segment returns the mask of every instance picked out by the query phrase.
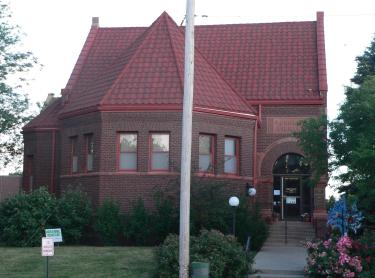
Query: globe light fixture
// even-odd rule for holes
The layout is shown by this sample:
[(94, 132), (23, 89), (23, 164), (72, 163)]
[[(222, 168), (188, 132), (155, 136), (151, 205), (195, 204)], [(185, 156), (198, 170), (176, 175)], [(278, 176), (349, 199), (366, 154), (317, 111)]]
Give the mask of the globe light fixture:
[(230, 197), (229, 201), (229, 205), (233, 207), (238, 207), (239, 205), (239, 201), (238, 197), (234, 196)]
[(257, 191), (256, 190), (254, 186), (249, 184), (250, 183), (246, 183), (246, 195), (251, 196), (249, 197), (253, 197), (255, 196)]

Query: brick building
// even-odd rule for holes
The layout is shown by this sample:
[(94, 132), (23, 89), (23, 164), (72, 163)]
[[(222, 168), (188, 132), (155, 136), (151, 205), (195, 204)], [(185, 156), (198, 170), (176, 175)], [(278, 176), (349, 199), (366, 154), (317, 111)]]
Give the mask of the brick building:
[[(107, 198), (117, 199), (126, 211), (133, 200), (140, 197), (151, 203), (151, 187), (177, 177), (180, 162), (183, 86), (184, 31), (164, 12), (150, 27), (100, 28), (98, 18), (94, 18), (89, 34), (68, 82), (58, 98), (49, 98), (49, 105), (37, 117), (24, 127), (25, 151), (23, 188), (27, 191), (41, 185), (58, 194), (69, 186), (79, 186), (89, 193), (95, 205)], [(257, 199), (265, 216), (296, 217), (306, 212), (313, 215), (316, 221), (323, 221), (325, 216), (324, 192), (327, 181), (323, 180), (313, 190), (305, 186), (303, 182), (310, 170), (299, 161), (303, 155), (291, 133), (296, 130), (298, 121), (325, 113), (327, 86), (324, 41), (323, 13), (317, 12), (317, 21), (255, 24), (196, 26), (195, 78), (194, 91), (192, 163), (193, 175), (227, 182), (229, 188), (237, 192), (244, 192), (246, 183), (254, 184), (257, 190)]]

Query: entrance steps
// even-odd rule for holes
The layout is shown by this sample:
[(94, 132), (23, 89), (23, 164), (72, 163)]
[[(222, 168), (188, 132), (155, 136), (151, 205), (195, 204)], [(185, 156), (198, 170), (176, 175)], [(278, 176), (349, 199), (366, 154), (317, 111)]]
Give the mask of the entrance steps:
[(291, 271), (285, 270), (259, 270), (259, 271), (253, 274), (248, 275), (248, 278), (298, 278), (307, 277), (305, 273), (302, 271), (295, 271), (289, 270)]
[[(265, 243), (265, 247), (274, 246), (302, 246), (305, 241), (311, 240), (315, 237), (315, 233), (311, 223), (307, 222), (291, 221), (286, 221), (287, 228), (285, 233), (285, 221), (280, 221), (270, 226), (270, 233), (268, 238)], [(285, 245), (285, 236), (288, 242)]]
[(281, 221), (273, 224), (270, 228), (270, 235), (262, 248), (258, 253), (255, 258), (254, 268), (256, 272), (247, 276), (250, 278), (258, 277), (263, 278), (290, 278), (307, 277), (304, 272), (304, 268), (306, 264), (307, 253), (305, 248), (303, 246), (303, 242), (313, 239), (315, 235), (314, 230), (311, 223), (306, 222), (292, 221), (287, 221), (287, 243), (285, 244), (285, 221)]

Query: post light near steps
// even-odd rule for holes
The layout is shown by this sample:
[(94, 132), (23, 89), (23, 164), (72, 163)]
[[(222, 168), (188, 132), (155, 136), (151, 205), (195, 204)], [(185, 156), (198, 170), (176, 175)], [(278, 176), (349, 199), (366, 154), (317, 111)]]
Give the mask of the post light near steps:
[(234, 196), (232, 196), (232, 198), (231, 196), (229, 200), (229, 204), (232, 208), (233, 206), (233, 226), (232, 228), (233, 236), (235, 236), (235, 232), (236, 216), (236, 210), (239, 205), (239, 201), (238, 197)]

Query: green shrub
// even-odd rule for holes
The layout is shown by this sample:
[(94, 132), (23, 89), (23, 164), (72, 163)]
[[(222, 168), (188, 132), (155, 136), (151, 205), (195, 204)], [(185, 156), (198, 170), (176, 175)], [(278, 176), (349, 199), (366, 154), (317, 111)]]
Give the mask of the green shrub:
[(98, 208), (95, 220), (94, 229), (99, 235), (101, 240), (104, 245), (117, 245), (121, 242), (121, 238), (123, 235), (123, 225), (122, 220), (120, 214), (120, 209), (118, 203), (111, 200), (105, 200), (103, 204)]
[[(193, 177), (192, 181), (191, 190), (190, 227), (191, 235), (198, 235), (202, 229), (210, 230), (214, 229), (226, 234), (232, 233), (233, 213), (233, 208), (228, 205), (228, 200), (232, 193), (228, 190), (228, 186), (225, 182), (219, 181), (212, 181), (205, 179)], [(242, 197), (240, 200), (240, 205), (236, 210), (236, 237), (241, 244), (245, 244), (248, 236), (251, 236), (251, 250), (259, 250), (268, 236), (268, 226), (261, 215), (257, 204), (251, 204), (249, 197)], [(168, 187), (162, 196), (164, 200), (170, 202), (166, 196), (179, 196), (178, 185)], [(178, 201), (174, 201), (174, 205), (176, 210), (176, 218), (178, 224)]]
[(151, 220), (151, 215), (145, 208), (143, 200), (139, 199), (135, 204), (131, 213), (126, 219), (125, 224), (125, 238), (132, 244), (145, 246), (143, 245), (152, 245), (152, 234), (151, 227), (152, 229)]
[(44, 229), (53, 227), (55, 223), (55, 217), (57, 213), (56, 206), (56, 200), (43, 186), (29, 194), (25, 194), (23, 193), (7, 199), (0, 204), (0, 241), (9, 246), (39, 246), (41, 243), (41, 238), (45, 234)]
[(166, 196), (164, 196), (162, 192), (159, 192), (155, 195), (156, 209), (151, 212), (151, 227), (152, 237), (154, 241), (153, 244), (159, 244), (163, 242), (167, 236), (171, 233), (178, 233), (179, 227), (179, 215), (178, 210), (171, 199)]
[[(197, 261), (210, 263), (210, 277), (215, 278), (232, 278), (243, 277), (250, 272), (251, 263), (251, 259), (234, 237), (230, 236), (226, 236), (219, 232), (213, 230), (211, 231), (203, 230), (198, 237), (190, 237), (190, 262)], [(159, 277), (168, 278), (178, 277), (178, 236), (170, 234), (160, 247), (157, 254), (158, 264), (158, 273)]]
[(267, 238), (269, 234), (269, 230), (268, 226), (265, 221), (261, 216), (259, 208), (257, 204), (251, 205), (245, 200), (240, 200), (240, 204), (237, 210), (236, 215), (236, 236), (240, 243), (246, 244), (247, 238), (249, 235), (251, 238), (251, 244), (250, 249), (253, 250), (260, 250), (260, 249)]
[(92, 211), (91, 204), (86, 194), (78, 190), (68, 190), (58, 200), (56, 220), (57, 224), (62, 230), (64, 243), (73, 244), (79, 243), (82, 239), (85, 234), (85, 231), (88, 229), (92, 219)]

